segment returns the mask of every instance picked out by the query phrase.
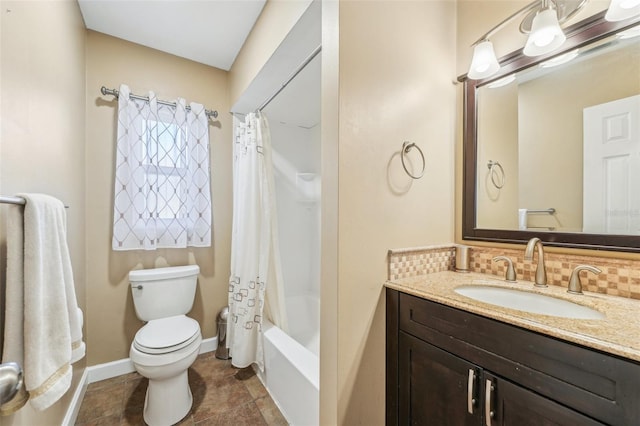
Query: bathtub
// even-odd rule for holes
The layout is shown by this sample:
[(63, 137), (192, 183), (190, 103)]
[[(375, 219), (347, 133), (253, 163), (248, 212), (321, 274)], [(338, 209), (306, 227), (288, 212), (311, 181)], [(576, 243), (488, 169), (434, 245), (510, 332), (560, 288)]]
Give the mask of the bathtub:
[(282, 330), (266, 320), (263, 324), (264, 352), (265, 356), (265, 372), (257, 371), (258, 375), (274, 401), (290, 424), (297, 426), (319, 425), (319, 300), (311, 296), (296, 296), (286, 300), (288, 311), (291, 336), (287, 335)]

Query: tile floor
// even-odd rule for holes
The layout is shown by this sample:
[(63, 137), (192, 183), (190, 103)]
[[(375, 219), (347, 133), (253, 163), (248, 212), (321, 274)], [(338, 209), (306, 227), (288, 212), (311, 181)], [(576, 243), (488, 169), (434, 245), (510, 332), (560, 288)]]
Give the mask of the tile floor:
[[(178, 425), (203, 426), (213, 425), (256, 426), (261, 425), (274, 426), (287, 425), (286, 421), (251, 368), (239, 369), (232, 367), (230, 361), (216, 359), (213, 352), (209, 352), (200, 355), (188, 371), (190, 384), (194, 399), (191, 411)], [(143, 407), (148, 380), (135, 373), (125, 375), (90, 384), (83, 400), (75, 426), (102, 425), (145, 425), (143, 418)]]

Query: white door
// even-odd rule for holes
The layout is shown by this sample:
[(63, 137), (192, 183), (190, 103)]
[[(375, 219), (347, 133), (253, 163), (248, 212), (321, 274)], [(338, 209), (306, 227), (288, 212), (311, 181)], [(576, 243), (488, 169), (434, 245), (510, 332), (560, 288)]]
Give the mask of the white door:
[(589, 233), (628, 234), (640, 235), (640, 94), (610, 102), (585, 108), (583, 112), (584, 147), (583, 178), (583, 231)]

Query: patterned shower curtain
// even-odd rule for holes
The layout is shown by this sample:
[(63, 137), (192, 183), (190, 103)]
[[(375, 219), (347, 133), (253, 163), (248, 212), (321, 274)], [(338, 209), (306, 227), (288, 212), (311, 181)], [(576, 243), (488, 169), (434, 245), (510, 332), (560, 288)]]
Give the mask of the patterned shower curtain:
[(264, 315), (280, 328), (287, 331), (287, 326), (278, 238), (274, 183), (272, 170), (270, 134), (267, 120), (261, 112), (247, 114), (243, 121), (234, 116), (233, 209), (231, 272), (229, 287), (229, 317), (227, 325), (227, 342), (234, 367), (243, 368), (255, 363), (263, 370), (264, 362), (261, 330)]

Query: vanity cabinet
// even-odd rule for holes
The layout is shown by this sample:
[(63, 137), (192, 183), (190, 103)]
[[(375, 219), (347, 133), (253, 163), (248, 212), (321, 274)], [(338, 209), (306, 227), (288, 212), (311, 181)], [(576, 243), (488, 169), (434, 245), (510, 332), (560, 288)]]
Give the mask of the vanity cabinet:
[(640, 364), (606, 354), (387, 288), (386, 423), (390, 425), (518, 425), (640, 425)]

